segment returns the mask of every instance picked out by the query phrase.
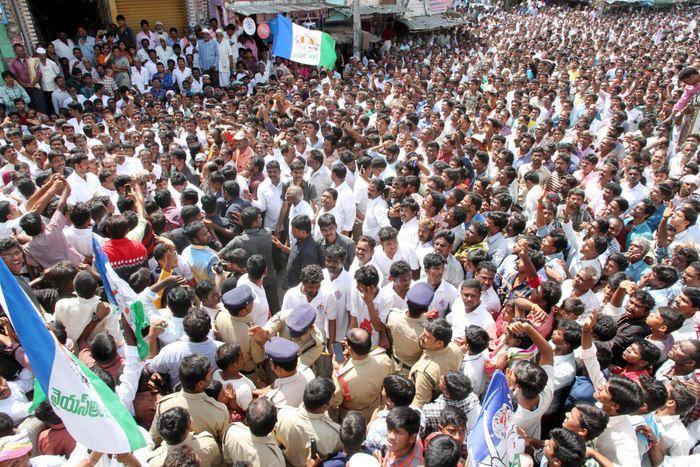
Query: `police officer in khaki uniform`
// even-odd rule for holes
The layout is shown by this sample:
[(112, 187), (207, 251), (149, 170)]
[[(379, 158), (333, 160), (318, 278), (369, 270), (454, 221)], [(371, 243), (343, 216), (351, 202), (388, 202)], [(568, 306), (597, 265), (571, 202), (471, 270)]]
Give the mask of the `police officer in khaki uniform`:
[(418, 282), (411, 286), (406, 296), (407, 310), (392, 309), (387, 316), (386, 326), (390, 333), (392, 341), (393, 360), (395, 365), (394, 372), (407, 377), (411, 368), (419, 359), (423, 352), (418, 339), (423, 332), (426, 321), (425, 315), (433, 299), (434, 289), (427, 282)]
[(418, 408), (422, 408), (427, 403), (435, 399), (440, 393), (438, 385), (440, 377), (450, 371), (459, 371), (462, 361), (462, 352), (458, 345), (452, 342), (452, 331), (451, 326), (443, 317), (427, 323), (419, 339), (420, 344), (424, 351), (419, 360), (414, 364), (409, 373), (409, 378), (414, 382), (416, 391), (412, 405)]
[(355, 328), (348, 331), (345, 342), (346, 346), (346, 360), (342, 365), (334, 361), (334, 370), (333, 378), (335, 390), (331, 406), (340, 408), (340, 417), (341, 421), (349, 410), (357, 410), (362, 412), (366, 420), (370, 420), (374, 409), (380, 405), (383, 379), (390, 374), (393, 364), (383, 348), (378, 348), (371, 352), (371, 335), (365, 330), (361, 328)]
[(222, 459), (221, 452), (215, 438), (207, 431), (197, 434), (193, 434), (190, 429), (192, 423), (188, 411), (181, 407), (174, 407), (162, 413), (154, 424), (165, 443), (150, 453), (147, 458), (150, 467), (162, 467), (169, 453), (179, 446), (186, 445), (193, 449), (201, 461), (202, 465), (209, 466), (221, 465)]
[(331, 406), (331, 402), (335, 389), (332, 381), (327, 378), (317, 377), (306, 386), (304, 393), (304, 403), (298, 408), (283, 407), (278, 414), (278, 421), (274, 431), (274, 435), (281, 448), (288, 465), (295, 467), (304, 467), (310, 454), (311, 438), (315, 439), (318, 453), (323, 461), (331, 454), (343, 449), (339, 434), (340, 426), (332, 421), (326, 412)]
[(299, 346), (299, 362), (311, 368), (321, 355), (324, 349), (324, 342), (323, 334), (314, 324), (316, 317), (316, 311), (308, 304), (300, 304), (292, 310), (283, 310), (272, 317), (264, 327), (254, 327), (250, 329), (250, 333), (261, 346), (272, 336), (278, 335), (293, 342)]
[(255, 395), (268, 397), (278, 408), (286, 405), (294, 407), (298, 407), (302, 402), (304, 389), (307, 383), (315, 378), (313, 373), (309, 368), (298, 364), (298, 345), (286, 339), (279, 337), (273, 337), (266, 343), (264, 348), (266, 356), (269, 360), (271, 368), (277, 378), (273, 382), (272, 386), (254, 391)]
[(235, 461), (246, 461), (253, 467), (264, 467), (283, 466), (285, 462), (282, 452), (271, 433), (277, 422), (277, 408), (268, 398), (262, 397), (257, 399), (250, 404), (246, 413), (246, 424), (238, 422), (232, 424), (225, 435), (222, 449), (225, 465), (230, 465)]
[[(210, 359), (200, 354), (194, 354), (186, 357), (181, 362), (179, 372), (182, 389), (178, 392), (166, 396), (157, 403), (154, 420), (158, 420), (162, 413), (174, 407), (182, 407), (188, 410), (192, 422), (191, 429), (195, 435), (206, 431), (213, 435), (217, 442), (220, 442), (229, 425), (229, 414), (225, 405), (206, 395), (205, 390), (211, 381), (212, 373)], [(157, 423), (152, 423), (150, 433), (155, 443), (159, 445), (162, 439), (157, 429)]]
[(252, 319), (250, 314), (253, 308), (254, 298), (251, 288), (247, 285), (241, 285), (225, 293), (222, 298), (223, 304), (228, 313), (220, 312), (215, 319), (215, 327), (222, 342), (227, 343), (237, 343), (241, 348), (244, 361), (240, 372), (249, 377), (255, 374), (259, 378), (265, 377), (261, 365), (264, 361), (264, 353), (261, 345), (250, 336), (249, 331), (253, 325)]

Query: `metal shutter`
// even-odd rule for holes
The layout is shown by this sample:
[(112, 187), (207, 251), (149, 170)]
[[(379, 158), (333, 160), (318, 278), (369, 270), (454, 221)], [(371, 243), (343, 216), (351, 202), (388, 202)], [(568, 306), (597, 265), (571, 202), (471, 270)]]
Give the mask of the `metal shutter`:
[(114, 15), (121, 14), (125, 17), (127, 24), (131, 27), (136, 35), (140, 30), (140, 22), (143, 18), (149, 21), (151, 30), (154, 31), (156, 21), (161, 21), (166, 32), (172, 27), (176, 27), (179, 33), (184, 33), (186, 25), (186, 11), (185, 0), (115, 0), (116, 12)]

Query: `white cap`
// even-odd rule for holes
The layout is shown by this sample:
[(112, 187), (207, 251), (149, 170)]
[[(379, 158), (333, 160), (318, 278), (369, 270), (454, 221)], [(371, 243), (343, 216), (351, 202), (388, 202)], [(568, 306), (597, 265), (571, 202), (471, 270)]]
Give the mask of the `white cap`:
[(195, 161), (198, 162), (202, 162), (207, 160), (207, 156), (203, 153), (197, 153), (195, 157)]
[(693, 184), (697, 187), (700, 186), (700, 177), (699, 177), (695, 175), (686, 175), (681, 178), (681, 183)]
[(211, 31), (207, 28), (203, 28), (202, 30), (202, 34), (211, 34)]
[(46, 54), (46, 50), (44, 48), (40, 47), (36, 49), (36, 53), (39, 54)]
[(215, 33), (218, 34), (223, 34), (223, 30), (220, 28), (216, 30)]
[(233, 139), (236, 140), (242, 140), (247, 139), (247, 137), (245, 133), (241, 130), (240, 130), (236, 132)]

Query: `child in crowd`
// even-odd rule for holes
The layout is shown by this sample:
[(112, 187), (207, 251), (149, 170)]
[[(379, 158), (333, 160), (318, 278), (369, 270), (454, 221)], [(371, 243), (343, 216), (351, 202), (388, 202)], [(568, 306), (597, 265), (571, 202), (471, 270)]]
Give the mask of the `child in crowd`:
[(464, 343), (462, 347), (464, 354), (462, 365), (462, 372), (468, 377), (471, 382), (473, 391), (477, 396), (481, 397), (486, 388), (487, 382), (484, 372), (485, 360), (486, 356), (484, 351), (488, 348), (489, 340), (488, 333), (482, 328), (478, 326), (472, 325), (465, 328), (465, 334)]
[(486, 370), (488, 374), (492, 374), (496, 369), (503, 370), (514, 362), (520, 360), (533, 360), (536, 351), (536, 347), (530, 337), (526, 334), (520, 334), (513, 331), (519, 328), (513, 326), (520, 323), (531, 325), (529, 322), (521, 318), (516, 318), (510, 324), (493, 351), (490, 353), (485, 365)]
[(240, 372), (244, 360), (240, 345), (233, 343), (226, 343), (217, 349), (216, 361), (218, 368), (212, 375), (212, 379), (221, 383), (224, 388), (230, 385), (235, 393), (235, 398), (231, 403), (234, 412), (233, 417), (240, 416), (241, 421), (245, 417), (245, 413), (249, 405), (253, 399), (253, 391), (256, 389), (254, 383)]
[(651, 334), (645, 338), (658, 347), (660, 354), (659, 364), (666, 360), (669, 351), (674, 342), (672, 333), (682, 326), (684, 319), (683, 315), (679, 312), (669, 307), (660, 307), (649, 315), (646, 320), (647, 325), (651, 328)]
[(454, 439), (461, 448), (462, 461), (467, 458), (466, 438), (467, 430), (466, 426), (467, 422), (467, 417), (463, 410), (457, 406), (446, 406), (442, 411), (440, 415), (440, 420), (438, 430), (431, 433), (425, 438), (424, 445), (428, 445), (434, 438), (440, 435), (447, 435)]
[(661, 353), (657, 346), (645, 339), (639, 338), (638, 340), (627, 347), (623, 353), (622, 358), (627, 363), (623, 368), (612, 364), (610, 368), (612, 374), (623, 376), (632, 380), (637, 381), (641, 375), (648, 375), (652, 372), (652, 368), (658, 363)]

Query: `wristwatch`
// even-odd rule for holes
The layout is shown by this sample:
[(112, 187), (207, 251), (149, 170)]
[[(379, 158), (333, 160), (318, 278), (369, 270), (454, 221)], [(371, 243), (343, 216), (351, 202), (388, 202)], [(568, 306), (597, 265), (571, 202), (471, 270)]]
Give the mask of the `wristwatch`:
[(97, 322), (101, 321), (101, 319), (97, 314), (93, 312), (91, 318), (91, 322), (97, 323)]

